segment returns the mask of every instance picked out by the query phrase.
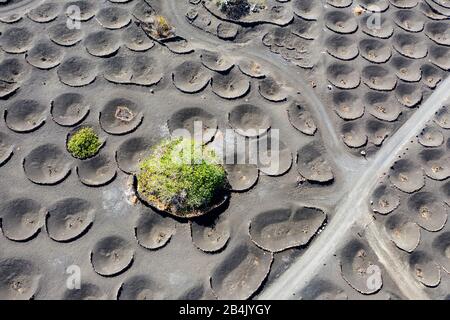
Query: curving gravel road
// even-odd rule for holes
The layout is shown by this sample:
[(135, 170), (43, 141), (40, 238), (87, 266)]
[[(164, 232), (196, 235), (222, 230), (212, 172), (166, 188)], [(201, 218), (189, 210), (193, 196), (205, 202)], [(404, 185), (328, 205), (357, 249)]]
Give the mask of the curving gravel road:
[[(359, 221), (364, 224), (370, 216), (367, 205), (369, 193), (374, 187), (379, 178), (388, 170), (401, 150), (422, 130), (425, 125), (450, 97), (450, 78), (447, 78), (436, 90), (418, 109), (413, 115), (385, 144), (375, 157), (361, 170), (358, 179), (353, 184), (346, 197), (340, 204), (332, 220), (318, 238), (313, 242), (302, 256), (275, 282), (260, 295), (260, 299), (286, 299), (291, 297), (293, 293), (308, 283), (317, 272), (320, 267), (330, 255), (334, 254), (341, 244), (341, 240), (347, 233), (353, 224)], [(411, 299), (421, 299), (426, 297), (421, 288), (415, 286), (415, 282), (404, 268), (398, 267), (395, 262), (384, 264), (393, 278), (401, 277), (403, 281), (395, 281), (408, 286), (410, 290), (403, 290)], [(380, 242), (374, 249), (376, 254), (384, 252), (384, 261), (389, 257), (392, 261), (393, 254), (389, 254), (388, 249), (392, 246), (386, 242), (387, 237), (379, 237), (375, 236), (379, 231), (371, 224), (367, 230), (369, 243)]]

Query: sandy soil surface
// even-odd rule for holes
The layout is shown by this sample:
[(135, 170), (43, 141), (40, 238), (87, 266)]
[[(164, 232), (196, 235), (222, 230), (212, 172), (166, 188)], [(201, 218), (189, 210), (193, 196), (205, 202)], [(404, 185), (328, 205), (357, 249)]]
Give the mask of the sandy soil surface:
[[(448, 207), (448, 140), (450, 125), (450, 80), (446, 77), (450, 66), (450, 3), (440, 0), (269, 0), (240, 19), (222, 12), (214, 0), (101, 0), (97, 1), (11, 0), (0, 3), (0, 178), (0, 299), (258, 299), (448, 299), (450, 285)], [(246, 133), (248, 129), (261, 129), (266, 135), (279, 129), (280, 161), (276, 170), (260, 164), (225, 166), (233, 190), (227, 202), (206, 216), (190, 220), (176, 219), (144, 204), (135, 196), (133, 179), (138, 163), (150, 147), (180, 128), (190, 128), (196, 119), (217, 130), (203, 140), (213, 144), (227, 128), (255, 143), (259, 138)], [(99, 153), (86, 161), (73, 158), (66, 148), (67, 140), (79, 127), (93, 127), (103, 143)], [(157, 36), (147, 26), (158, 16), (163, 16), (175, 31), (168, 40)], [(118, 118), (118, 110), (126, 110), (127, 121)], [(74, 280), (81, 279), (80, 288), (73, 288)]]

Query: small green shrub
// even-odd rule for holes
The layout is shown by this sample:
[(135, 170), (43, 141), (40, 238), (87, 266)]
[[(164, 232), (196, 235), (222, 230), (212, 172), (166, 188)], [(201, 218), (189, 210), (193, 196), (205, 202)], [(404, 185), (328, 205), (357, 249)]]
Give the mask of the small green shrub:
[(179, 138), (163, 141), (152, 149), (152, 154), (140, 162), (140, 171), (137, 176), (139, 194), (147, 201), (161, 210), (168, 211), (181, 216), (187, 215), (207, 209), (212, 203), (216, 195), (226, 189), (226, 173), (222, 165), (220, 165), (214, 152), (201, 144), (192, 140)]
[(70, 137), (67, 146), (68, 151), (71, 153), (73, 157), (81, 159), (86, 159), (93, 156), (97, 153), (100, 148), (102, 144), (99, 137), (96, 133), (92, 128), (87, 127), (85, 128), (81, 128)]

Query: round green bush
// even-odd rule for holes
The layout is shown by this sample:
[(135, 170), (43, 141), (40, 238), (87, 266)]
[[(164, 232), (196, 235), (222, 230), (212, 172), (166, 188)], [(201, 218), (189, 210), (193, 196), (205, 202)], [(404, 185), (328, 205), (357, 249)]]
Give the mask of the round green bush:
[(100, 148), (102, 144), (97, 134), (93, 129), (89, 127), (85, 127), (78, 130), (73, 134), (70, 137), (67, 144), (67, 150), (71, 153), (73, 157), (81, 159), (86, 159), (93, 156), (97, 153)]
[(160, 210), (169, 212), (178, 216), (187, 217), (201, 215), (214, 206), (214, 201), (223, 192), (227, 191), (227, 182), (226, 173), (223, 167), (219, 162), (214, 151), (193, 140), (179, 138), (163, 141), (153, 148), (151, 155), (140, 162), (140, 170), (137, 176), (137, 184), (138, 192), (142, 199), (148, 202)]

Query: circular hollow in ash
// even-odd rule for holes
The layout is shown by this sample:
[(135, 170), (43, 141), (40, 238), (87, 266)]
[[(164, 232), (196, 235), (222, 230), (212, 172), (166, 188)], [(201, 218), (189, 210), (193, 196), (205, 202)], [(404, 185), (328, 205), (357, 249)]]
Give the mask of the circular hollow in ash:
[(51, 41), (59, 45), (67, 47), (73, 46), (79, 42), (83, 39), (83, 32), (81, 29), (73, 28), (69, 28), (66, 23), (60, 23), (58, 24), (52, 24), (48, 30), (48, 35)]
[(257, 140), (249, 142), (253, 144), (258, 143), (258, 167), (261, 172), (269, 176), (280, 176), (284, 174), (289, 171), (292, 166), (293, 159), (292, 154), (290, 150), (287, 145), (276, 137), (269, 136), (265, 136)]
[(431, 0), (435, 3), (447, 9), (450, 9), (450, 1), (448, 0)]
[(62, 50), (58, 46), (47, 40), (45, 40), (37, 43), (34, 47), (30, 49), (26, 55), (26, 60), (33, 66), (40, 69), (47, 70), (51, 69), (59, 65), (63, 58), (64, 54)]
[(204, 252), (212, 253), (217, 252), (223, 249), (227, 244), (230, 238), (231, 230), (230, 224), (227, 218), (222, 216), (215, 217), (206, 216), (195, 220), (191, 221), (191, 236), (193, 244), (200, 250)]
[(418, 155), (426, 175), (432, 179), (441, 181), (447, 179), (450, 175), (450, 164), (448, 163), (448, 159), (443, 149), (436, 149), (425, 149), (421, 151)]
[(376, 38), (387, 39), (392, 36), (394, 32), (394, 28), (391, 19), (386, 17), (385, 15), (381, 15), (379, 22), (381, 23), (373, 23), (372, 19), (373, 15), (368, 14), (370, 15), (366, 15), (361, 19), (360, 24), (363, 32), (366, 34)]
[(419, 59), (423, 58), (428, 55), (428, 50), (427, 46), (422, 37), (413, 34), (400, 32), (394, 35), (393, 40), (393, 46), (396, 51), (402, 55), (414, 59)]
[(158, 300), (167, 299), (166, 293), (162, 286), (157, 283), (146, 275), (138, 275), (127, 279), (123, 282), (119, 289), (117, 297), (118, 300)]
[(87, 51), (92, 55), (98, 57), (107, 57), (112, 55), (118, 51), (121, 44), (117, 35), (110, 31), (106, 31), (103, 30), (91, 33), (85, 38), (84, 43)]
[(287, 111), (289, 120), (293, 127), (294, 127), (301, 132), (307, 135), (313, 136), (317, 132), (317, 127), (313, 118), (310, 112), (307, 108), (304, 103), (294, 101), (290, 105)]
[(422, 81), (430, 88), (433, 89), (442, 81), (443, 77), (443, 71), (434, 65), (430, 64), (422, 64), (421, 68), (423, 75)]
[[(183, 135), (187, 133), (196, 140), (200, 138), (203, 143), (207, 143), (211, 141), (216, 134), (218, 126), (218, 122), (216, 117), (203, 109), (198, 107), (186, 107), (174, 113), (169, 120), (168, 123), (169, 130), (172, 135)], [(201, 137), (195, 137), (200, 133), (201, 133)], [(187, 132), (183, 131), (187, 130)]]
[(384, 42), (380, 40), (376, 39), (371, 39), (363, 39), (359, 44), (360, 51), (362, 56), (367, 60), (374, 63), (385, 63), (390, 59), (392, 54), (390, 46)]
[(421, 2), (420, 5), (420, 9), (424, 15), (433, 20), (443, 20), (447, 19), (450, 13), (449, 9), (443, 6), (438, 4), (437, 1), (431, 0), (429, 1)]
[(402, 83), (399, 83), (395, 91), (395, 95), (398, 101), (403, 105), (409, 108), (415, 107), (416, 106), (421, 102), (423, 97), (422, 88), (416, 84), (409, 83), (405, 83), (401, 82)]
[(220, 39), (229, 40), (233, 40), (235, 39), (239, 32), (239, 28), (236, 24), (222, 22), (217, 25), (217, 35)]
[(90, 105), (82, 94), (74, 93), (65, 93), (58, 96), (52, 101), (51, 106), (51, 114), (54, 121), (58, 124), (62, 126), (74, 126), (78, 124), (84, 120), (87, 116), (90, 109)]
[(421, 132), (418, 139), (419, 143), (425, 147), (437, 147), (443, 144), (444, 140), (444, 136), (442, 132), (436, 128), (431, 126), (427, 125)]
[[(291, 30), (292, 34), (297, 36), (303, 39), (309, 40), (313, 40), (318, 38), (321, 30), (320, 25), (314, 22), (305, 20), (299, 18), (295, 18), (293, 23), (291, 25)], [(303, 41), (297, 42), (294, 37), (294, 41), (298, 43), (300, 43)]]
[(430, 22), (426, 24), (425, 30), (425, 34), (432, 40), (438, 44), (448, 46), (450, 45), (450, 28), (448, 24), (449, 23), (441, 22)]
[(419, 244), (421, 237), (420, 228), (416, 223), (409, 221), (405, 215), (400, 214), (396, 214), (391, 216), (386, 220), (385, 224), (385, 228), (391, 240), (397, 247), (409, 253), (415, 250)]
[(321, 209), (299, 206), (293, 206), (290, 208), (282, 208), (263, 212), (259, 214), (251, 221), (250, 228), (250, 236), (253, 242), (260, 247), (271, 252), (279, 252), (289, 248), (307, 245), (310, 240), (316, 233), (326, 220), (326, 215)]
[(250, 77), (255, 78), (263, 78), (266, 76), (266, 72), (263, 66), (257, 62), (253, 60), (250, 60), (244, 59), (239, 62), (238, 66), (240, 71), (244, 74)]
[(349, 34), (354, 32), (358, 29), (358, 25), (356, 21), (351, 14), (345, 11), (341, 10), (330, 10), (325, 16), (325, 23), (326, 27), (335, 32), (341, 34)]
[[(77, 0), (69, 2), (65, 5), (64, 10), (66, 13), (67, 17), (75, 21), (88, 21), (94, 17), (98, 10), (97, 3), (89, 0)], [(76, 8), (80, 10), (70, 10), (70, 8)]]
[(364, 103), (369, 113), (376, 118), (383, 121), (387, 121), (391, 122), (397, 120), (402, 112), (401, 107), (397, 100), (392, 97), (389, 93), (372, 91), (370, 91), (365, 94), (364, 99)]
[(132, 10), (132, 15), (133, 13), (134, 18), (141, 22), (145, 22), (149, 23), (152, 22), (154, 17), (157, 13), (155, 9), (146, 1), (141, 1), (137, 2)]
[(413, 275), (417, 281), (428, 287), (435, 287), (439, 285), (441, 281), (441, 274), (439, 266), (432, 258), (430, 255), (423, 251), (414, 251), (409, 257), (409, 265), (410, 271)]
[(327, 71), (327, 80), (331, 83), (338, 88), (343, 89), (351, 89), (355, 88), (359, 86), (361, 80), (359, 71), (354, 68), (352, 64), (348, 63), (339, 63), (335, 62), (328, 66)]
[(388, 0), (359, 0), (358, 2), (360, 6), (370, 12), (375, 12), (377, 13), (386, 11), (389, 7), (389, 3)]
[(128, 58), (120, 56), (114, 56), (104, 61), (103, 66), (103, 75), (105, 79), (113, 83), (124, 84), (130, 84), (133, 77), (133, 73), (131, 68), (131, 64), (132, 64)]
[(325, 44), (327, 52), (332, 56), (338, 59), (347, 61), (348, 60), (352, 60), (358, 56), (359, 50), (357, 44), (353, 41), (352, 41), (350, 37), (343, 35), (331, 35), (325, 40)]
[(426, 1), (426, 4), (435, 11), (436, 15), (440, 14), (443, 15), (445, 14), (448, 15), (450, 7), (450, 2), (449, 4), (448, 0), (433, 0), (431, 1)]
[(326, 0), (327, 4), (328, 4), (334, 7), (338, 8), (342, 8), (349, 7), (353, 2), (353, 0)]
[(228, 164), (224, 166), (227, 173), (227, 179), (231, 187), (232, 191), (236, 191), (240, 192), (242, 191), (246, 191), (250, 189), (257, 183), (259, 176), (259, 171), (257, 165), (253, 164)]
[(21, 86), (17, 83), (13, 83), (5, 82), (4, 80), (0, 80), (0, 98), (7, 98), (15, 93), (20, 87)]
[(150, 86), (158, 84), (161, 80), (163, 76), (162, 75), (162, 71), (160, 68), (160, 64), (157, 60), (152, 57), (144, 55), (136, 56), (132, 61), (132, 68), (133, 76), (132, 83), (139, 85), (146, 86)]
[(446, 232), (437, 236), (433, 241), (432, 246), (434, 250), (437, 253), (436, 258), (437, 256), (437, 261), (444, 269), (447, 273), (450, 273), (450, 232)]
[(401, 159), (396, 161), (390, 169), (389, 176), (390, 181), (400, 190), (407, 193), (412, 193), (421, 189), (425, 185), (424, 176), (422, 169), (416, 164), (410, 160), (405, 159)]
[(164, 43), (167, 48), (173, 53), (178, 54), (187, 54), (191, 53), (195, 51), (191, 43), (186, 40), (181, 38), (177, 38), (177, 39), (167, 42)]
[(0, 300), (28, 300), (32, 299), (39, 288), (39, 284), (41, 276), (36, 266), (31, 262), (27, 260), (19, 258), (8, 258), (0, 260)]
[(197, 282), (190, 285), (180, 293), (177, 295), (176, 299), (179, 300), (196, 300), (194, 301), (203, 300), (213, 300), (217, 299), (213, 294), (209, 284), (205, 285), (202, 280)]
[(215, 94), (222, 98), (227, 99), (236, 99), (245, 96), (250, 90), (250, 82), (248, 78), (234, 67), (230, 72), (224, 74), (220, 73), (216, 73), (212, 78), (212, 89)]
[(433, 64), (446, 71), (450, 70), (450, 48), (442, 46), (432, 45), (430, 48), (430, 60)]
[(188, 93), (196, 93), (202, 91), (208, 84), (211, 78), (210, 74), (199, 62), (189, 61), (185, 61), (176, 67), (172, 75), (173, 82), (177, 89), (183, 92)]
[(7, 24), (12, 24), (21, 21), (23, 17), (21, 14), (15, 13), (13, 13), (7, 16), (4, 16), (0, 17), (0, 21)]
[(11, 27), (4, 31), (1, 35), (0, 41), (0, 45), (3, 50), (8, 53), (15, 54), (19, 54), (27, 52), (28, 50), (32, 48), (34, 35), (28, 28), (24, 27)]
[(107, 29), (119, 29), (127, 26), (131, 21), (131, 17), (128, 10), (125, 9), (125, 8), (109, 6), (111, 7), (105, 7), (99, 10), (97, 14), (96, 13), (96, 18), (99, 24), (103, 27)]
[(392, 5), (398, 8), (406, 9), (416, 7), (419, 1), (420, 0), (389, 0)]
[(292, 34), (292, 33), (289, 29), (280, 27), (278, 27), (273, 29), (263, 36), (262, 40), (263, 44), (270, 48), (272, 51), (277, 49), (279, 50), (283, 47), (288, 46), (292, 49), (296, 49), (295, 48), (290, 46), (292, 45), (287, 43), (287, 42), (292, 40), (295, 39)]
[(442, 201), (434, 194), (430, 192), (419, 192), (414, 194), (409, 198), (407, 203), (409, 212), (414, 218), (416, 223), (424, 229), (428, 231), (435, 232), (441, 230), (445, 225), (447, 220), (447, 216), (448, 206)]
[(60, 242), (66, 242), (73, 241), (77, 239), (87, 232), (90, 227), (93, 223), (95, 218), (95, 211), (92, 205), (89, 201), (79, 198), (65, 198), (55, 203), (49, 208), (47, 217), (46, 218), (46, 227), (49, 237), (54, 240)]
[(23, 14), (23, 12), (31, 9), (40, 3), (36, 0), (1, 0), (0, 5), (0, 12), (1, 14), (6, 16), (7, 18), (10, 15), (14, 16)]
[(362, 81), (370, 88), (374, 90), (381, 91), (393, 91), (397, 84), (397, 77), (388, 69), (382, 66), (376, 65), (370, 65), (363, 68), (362, 73)]
[(436, 114), (434, 121), (436, 123), (442, 128), (446, 129), (450, 129), (450, 110), (448, 106), (443, 106)]
[(371, 282), (372, 286), (367, 286), (370, 276), (374, 274), (374, 272), (370, 270), (377, 266), (381, 266), (376, 256), (367, 245), (359, 240), (353, 239), (341, 251), (340, 258), (341, 275), (348, 284), (357, 291), (363, 294), (373, 294), (377, 292), (381, 289), (383, 281), (382, 280), (382, 271), (380, 267), (378, 267), (378, 281)]
[(120, 135), (129, 133), (137, 129), (142, 122), (143, 118), (142, 107), (130, 100), (123, 98), (116, 98), (109, 101), (104, 107), (100, 113), (99, 119), (102, 129), (106, 132), (113, 135)]
[(14, 150), (14, 145), (10, 136), (2, 132), (0, 132), (0, 167), (8, 162), (11, 157), (12, 157)]
[(391, 189), (385, 184), (382, 184), (375, 189), (371, 197), (370, 201), (372, 210), (377, 213), (385, 215), (390, 213), (397, 209), (400, 204), (400, 199), (398, 195)]
[(143, 52), (148, 50), (154, 47), (155, 42), (148, 37), (141, 28), (134, 23), (131, 24), (124, 30), (121, 36), (121, 39), (127, 48), (130, 50), (138, 52)]
[(33, 149), (25, 158), (23, 162), (23, 167), (26, 175), (29, 180), (37, 184), (44, 185), (54, 185), (61, 182), (69, 175), (71, 164), (67, 158), (63, 150), (54, 144), (44, 144)]
[(77, 167), (77, 173), (80, 180), (83, 184), (88, 186), (95, 187), (103, 186), (110, 183), (116, 176), (116, 166), (115, 161), (108, 156), (103, 154), (99, 154), (89, 159), (82, 161), (80, 161)]
[(244, 136), (251, 137), (256, 137), (262, 135), (270, 129), (272, 123), (269, 115), (259, 107), (254, 105), (248, 104), (243, 104), (235, 107), (231, 111), (228, 116), (230, 126), (239, 134)]
[(411, 32), (419, 32), (423, 30), (424, 28), (424, 22), (420, 15), (413, 10), (405, 9), (407, 10), (399, 10), (394, 13), (393, 18), (394, 21), (398, 26), (406, 31)]
[(23, 59), (13, 58), (5, 58), (0, 64), (0, 80), (6, 83), (12, 83), (21, 82), (27, 78), (31, 72), (31, 69), (27, 63)]
[(332, 168), (327, 160), (324, 156), (325, 152), (324, 147), (316, 142), (313, 142), (299, 149), (298, 154), (298, 159), (297, 168), (300, 174), (308, 180), (313, 182), (324, 183), (329, 183), (334, 180), (334, 176)]
[(37, 201), (27, 198), (17, 198), (3, 204), (1, 208), (2, 226), (2, 231), (6, 238), (15, 241), (26, 241), (34, 237), (39, 232), (43, 222), (43, 218), (45, 214), (45, 209)]
[(226, 256), (215, 268), (210, 279), (212, 289), (215, 295), (219, 299), (249, 299), (259, 288), (268, 275), (273, 259), (273, 255), (260, 249), (254, 245), (249, 243), (244, 243), (228, 251)]
[(347, 122), (342, 125), (341, 130), (341, 137), (343, 141), (348, 147), (353, 148), (359, 148), (365, 145), (368, 139), (366, 134), (365, 129), (362, 125), (356, 122)]
[(366, 122), (366, 130), (368, 137), (368, 141), (376, 146), (381, 146), (386, 139), (386, 138), (392, 134), (393, 130), (391, 125), (383, 121), (383, 122), (376, 119), (371, 119)]
[(83, 300), (105, 300), (106, 296), (97, 285), (90, 283), (81, 283), (80, 287), (81, 288), (77, 290), (69, 289), (66, 290), (63, 296), (63, 300), (78, 300), (76, 301)]
[(151, 153), (151, 147), (155, 144), (154, 140), (148, 137), (134, 137), (126, 140), (121, 144), (117, 150), (116, 155), (116, 160), (118, 165), (121, 170), (128, 174), (136, 174), (139, 170), (139, 163)]
[(50, 22), (56, 19), (59, 14), (61, 10), (60, 4), (56, 2), (46, 2), (30, 10), (27, 14), (27, 15), (32, 21), (40, 23), (45, 23)]
[(76, 87), (81, 87), (90, 84), (95, 81), (97, 75), (96, 68), (94, 64), (91, 60), (81, 57), (73, 56), (75, 57), (70, 57), (64, 60), (57, 70), (58, 75), (61, 82), (69, 86)]
[(283, 84), (279, 83), (276, 79), (270, 76), (268, 76), (259, 82), (259, 92), (261, 96), (268, 100), (272, 102), (281, 102), (286, 100), (287, 98), (287, 94)]
[(396, 76), (400, 79), (407, 82), (417, 82), (421, 80), (422, 76), (421, 64), (417, 63), (413, 60), (399, 55), (397, 55), (392, 59), (391, 64), (395, 69)]
[[(301, 291), (300, 296), (305, 300), (347, 300), (348, 296), (344, 290), (331, 281), (327, 280), (319, 279), (314, 279)], [(328, 4), (332, 1), (328, 0)], [(341, 0), (333, 0), (336, 2)], [(350, 2), (353, 0), (349, 0)]]
[(171, 238), (175, 233), (175, 221), (171, 218), (167, 216), (164, 216), (149, 209), (142, 212), (136, 224), (135, 229), (135, 233), (138, 243), (143, 247), (147, 249), (155, 250), (159, 249), (163, 247), (169, 242)]
[(337, 113), (339, 117), (345, 120), (354, 120), (359, 118), (363, 116), (365, 111), (364, 105), (358, 95), (355, 94), (348, 91), (343, 90), (339, 90), (332, 94), (332, 101), (334, 108), (335, 112)]
[(37, 101), (33, 100), (17, 100), (9, 105), (5, 113), (5, 121), (8, 128), (16, 132), (25, 133), (31, 132), (38, 129), (45, 123), (46, 117), (46, 107), (42, 104)]
[(134, 255), (134, 251), (131, 245), (124, 239), (118, 236), (111, 236), (100, 239), (95, 245), (91, 253), (91, 262), (95, 272), (103, 276), (108, 276), (110, 277), (115, 276), (123, 272), (132, 265)]
[(209, 69), (213, 71), (220, 72), (226, 72), (230, 70), (234, 65), (233, 61), (230, 59), (222, 55), (217, 52), (207, 51), (206, 50), (201, 53), (200, 57), (203, 65)]
[(293, 6), (293, 10), (296, 15), (306, 20), (316, 20), (320, 17), (322, 9), (321, 5), (316, 2), (318, 1), (310, 0), (294, 0), (292, 6)]

